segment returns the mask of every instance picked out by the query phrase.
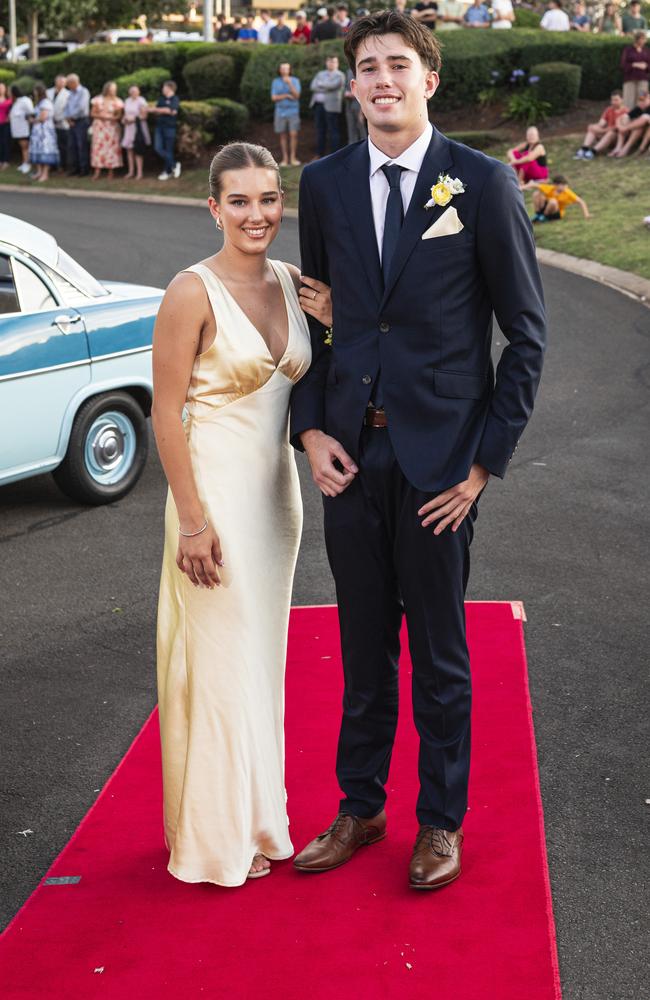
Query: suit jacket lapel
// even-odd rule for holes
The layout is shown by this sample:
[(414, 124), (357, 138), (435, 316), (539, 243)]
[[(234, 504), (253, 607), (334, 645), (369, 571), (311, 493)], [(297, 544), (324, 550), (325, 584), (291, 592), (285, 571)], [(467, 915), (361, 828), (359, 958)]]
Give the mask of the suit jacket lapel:
[(443, 209), (439, 205), (429, 210), (423, 207), (430, 198), (431, 188), (436, 182), (440, 173), (446, 172), (453, 163), (450, 145), (446, 138), (434, 129), (433, 135), (422, 164), (400, 234), (389, 278), (385, 288), (381, 304), (382, 308), (389, 296), (407, 261), (425, 230), (434, 223)]
[(383, 297), (383, 283), (376, 237), (370, 192), (370, 162), (367, 143), (364, 141), (357, 146), (345, 164), (341, 166), (337, 174), (337, 180), (342, 201), (358, 251), (359, 260), (365, 270), (369, 283), (378, 301)]

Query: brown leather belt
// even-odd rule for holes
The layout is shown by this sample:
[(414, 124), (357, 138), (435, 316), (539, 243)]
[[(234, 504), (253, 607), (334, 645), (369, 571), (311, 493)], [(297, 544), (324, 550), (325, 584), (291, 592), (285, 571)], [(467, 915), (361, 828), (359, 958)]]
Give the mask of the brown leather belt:
[(369, 406), (367, 407), (364, 419), (364, 425), (373, 428), (378, 429), (387, 427), (387, 418), (384, 410)]

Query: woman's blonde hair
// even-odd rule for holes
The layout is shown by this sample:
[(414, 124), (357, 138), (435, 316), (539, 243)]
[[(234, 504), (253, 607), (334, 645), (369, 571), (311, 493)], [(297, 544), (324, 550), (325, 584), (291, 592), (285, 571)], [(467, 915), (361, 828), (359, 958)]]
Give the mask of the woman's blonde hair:
[(271, 152), (265, 147), (251, 143), (238, 141), (224, 145), (214, 156), (211, 163), (209, 173), (209, 190), (211, 197), (218, 201), (221, 195), (222, 177), (225, 171), (245, 169), (251, 167), (257, 167), (274, 170), (277, 176), (278, 187), (281, 191), (281, 179), (279, 167)]

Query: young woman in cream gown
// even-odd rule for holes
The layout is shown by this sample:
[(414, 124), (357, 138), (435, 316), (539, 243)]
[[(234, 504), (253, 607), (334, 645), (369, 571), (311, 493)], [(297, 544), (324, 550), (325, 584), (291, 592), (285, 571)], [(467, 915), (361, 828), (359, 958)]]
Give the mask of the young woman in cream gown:
[(308, 279), (301, 289), (299, 269), (266, 257), (282, 222), (282, 197), (278, 167), (267, 149), (237, 142), (221, 149), (211, 164), (209, 210), (224, 235), (223, 250), (174, 277), (161, 304), (154, 336), (154, 431), (169, 487), (165, 521), (165, 542), (158, 613), (158, 680), (163, 769), (165, 841), (170, 852), (169, 871), (183, 881), (235, 886), (270, 872), (270, 861), (291, 857), (284, 778), (284, 679), (289, 609), (302, 522), (298, 475), (287, 433), (290, 390), (309, 368), (311, 352), (305, 311), (330, 324), (331, 306), (328, 287)]

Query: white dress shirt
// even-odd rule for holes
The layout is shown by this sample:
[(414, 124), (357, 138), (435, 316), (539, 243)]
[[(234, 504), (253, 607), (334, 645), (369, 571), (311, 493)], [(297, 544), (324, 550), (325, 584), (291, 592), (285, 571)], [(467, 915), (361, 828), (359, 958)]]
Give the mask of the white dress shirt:
[[(376, 147), (372, 141), (368, 139), (370, 162), (370, 190), (374, 223), (380, 260), (381, 260), (384, 225), (389, 189), (389, 184), (381, 168), (386, 164), (395, 164), (405, 168), (400, 179), (400, 186), (405, 216), (408, 209), (420, 169), (431, 140), (433, 130), (431, 123), (427, 122), (425, 129), (418, 139), (401, 154), (393, 159)], [(434, 177), (430, 180), (432, 187), (438, 178)]]

